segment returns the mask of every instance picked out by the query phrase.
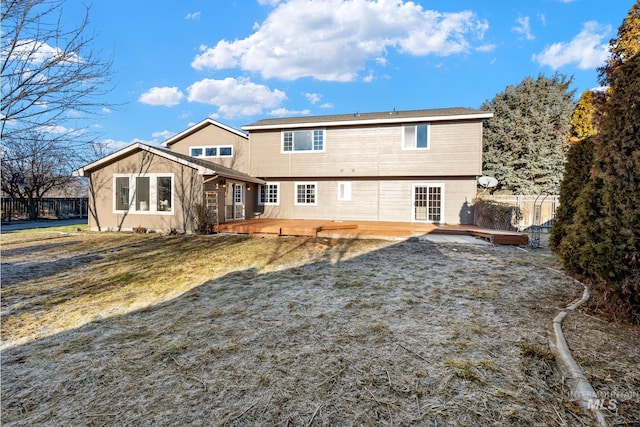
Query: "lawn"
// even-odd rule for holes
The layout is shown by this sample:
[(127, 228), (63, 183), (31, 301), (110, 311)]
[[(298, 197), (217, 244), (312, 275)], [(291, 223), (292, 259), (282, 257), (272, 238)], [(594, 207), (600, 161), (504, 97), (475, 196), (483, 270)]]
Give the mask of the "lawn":
[[(175, 236), (59, 230), (2, 234), (2, 425), (133, 425), (231, 425), (593, 425), (593, 420), (575, 405), (548, 348), (548, 331), (552, 318), (566, 305), (582, 293), (582, 287), (562, 274), (548, 250), (465, 244), (435, 244), (417, 239), (401, 242), (231, 236)], [(640, 331), (577, 312), (567, 317), (565, 333), (576, 359), (598, 393), (608, 398), (607, 420), (612, 423), (640, 424)]]

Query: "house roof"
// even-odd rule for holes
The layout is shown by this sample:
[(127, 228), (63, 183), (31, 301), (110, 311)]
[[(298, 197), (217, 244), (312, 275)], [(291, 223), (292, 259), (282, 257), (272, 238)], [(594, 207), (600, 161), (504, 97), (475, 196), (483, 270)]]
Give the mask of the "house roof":
[(494, 117), (491, 112), (467, 108), (451, 108), (399, 111), (392, 111), (368, 113), (360, 113), (332, 115), (264, 119), (242, 127), (244, 131), (305, 127), (320, 126), (324, 127), (335, 126), (402, 123), (443, 121), (447, 120), (484, 119)]
[(241, 131), (209, 118), (208, 118), (192, 126), (176, 135), (164, 141), (161, 145), (164, 147), (169, 147), (175, 143), (188, 136), (199, 131), (207, 126), (211, 125), (216, 126), (227, 131), (243, 138), (248, 139), (248, 135)]
[(200, 175), (220, 176), (229, 179), (235, 179), (241, 181), (262, 184), (266, 181), (235, 170), (206, 160), (195, 158), (190, 156), (169, 151), (165, 149), (151, 146), (140, 143), (134, 143), (124, 148), (72, 172), (74, 176), (89, 176), (91, 172), (99, 169), (115, 161), (126, 157), (140, 151), (146, 151), (175, 162), (197, 170)]

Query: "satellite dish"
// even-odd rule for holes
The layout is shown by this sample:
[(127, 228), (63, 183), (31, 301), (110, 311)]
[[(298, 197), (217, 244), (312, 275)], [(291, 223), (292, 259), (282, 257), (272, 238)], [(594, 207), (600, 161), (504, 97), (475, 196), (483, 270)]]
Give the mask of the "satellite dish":
[(478, 180), (478, 182), (482, 187), (486, 189), (495, 187), (498, 183), (497, 179), (493, 177), (487, 176), (481, 176)]

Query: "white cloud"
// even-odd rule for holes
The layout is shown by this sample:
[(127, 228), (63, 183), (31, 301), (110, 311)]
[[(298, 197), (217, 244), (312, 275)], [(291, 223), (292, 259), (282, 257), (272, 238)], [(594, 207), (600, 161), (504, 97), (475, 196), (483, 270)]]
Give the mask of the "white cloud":
[(569, 42), (561, 42), (555, 43), (547, 47), (541, 53), (533, 55), (532, 59), (542, 65), (547, 65), (554, 69), (570, 64), (576, 64), (579, 69), (588, 69), (597, 67), (603, 65), (609, 54), (608, 47), (608, 35), (612, 29), (610, 25), (601, 25), (594, 21), (584, 23), (582, 31), (578, 34)]
[(325, 103), (321, 105), (318, 107), (325, 109), (329, 109), (334, 108), (334, 105), (331, 103)]
[(179, 104), (184, 95), (177, 87), (154, 87), (140, 96), (139, 102), (150, 105), (157, 106), (174, 106)]
[(127, 141), (117, 140), (109, 138), (104, 140), (100, 141), (100, 144), (105, 147), (106, 152), (114, 152), (130, 145), (140, 140)]
[[(82, 62), (82, 60), (75, 52), (65, 52), (61, 49), (40, 41), (32, 40), (19, 40), (11, 52), (11, 56), (23, 62), (33, 65), (39, 65), (56, 58), (57, 61), (73, 63)], [(3, 56), (9, 53), (3, 50)]]
[(200, 20), (201, 14), (202, 13), (198, 11), (198, 12), (189, 13), (185, 16), (185, 20), (191, 20), (196, 21)]
[(322, 97), (320, 94), (314, 93), (305, 93), (304, 95), (308, 101), (312, 104), (316, 104), (320, 101)]
[(374, 74), (371, 71), (370, 73), (362, 78), (362, 81), (366, 83), (371, 83), (375, 78)]
[(476, 48), (476, 51), (481, 52), (490, 52), (494, 50), (495, 50), (496, 46), (495, 44), (483, 44), (485, 45), (481, 45)]
[(109, 138), (99, 142), (105, 149), (107, 153), (114, 152), (126, 147), (135, 143), (141, 143), (152, 146), (161, 147), (161, 142), (156, 139), (150, 140), (145, 140), (138, 138), (134, 138), (129, 141), (117, 140)]
[(112, 110), (111, 109), (107, 107), (103, 107), (102, 110), (103, 113), (108, 114), (112, 112)]
[[(488, 26), (487, 22), (478, 20), (473, 12), (443, 13), (424, 9), (416, 3), (393, 0), (320, 0), (292, 0), (279, 3), (264, 22), (256, 26), (254, 33), (244, 39), (231, 41), (221, 40), (213, 47), (201, 46), (201, 52), (190, 64), (196, 69), (208, 69), (240, 68), (245, 71), (258, 72), (265, 78), (279, 78), (287, 80), (309, 77), (327, 81), (351, 81), (359, 79), (358, 74), (369, 60), (380, 62), (389, 49), (393, 48), (403, 53), (416, 56), (433, 55), (446, 56), (471, 50), (471, 38), (481, 39)], [(263, 0), (262, 4), (271, 4), (275, 2)]]
[(257, 115), (262, 114), (265, 109), (276, 108), (287, 98), (285, 93), (277, 89), (271, 90), (266, 86), (254, 83), (246, 79), (237, 79), (228, 77), (223, 80), (205, 79), (194, 83), (187, 89), (189, 101), (203, 103), (217, 106), (219, 115), (226, 118)]
[(310, 110), (306, 109), (302, 110), (289, 110), (285, 108), (280, 108), (272, 110), (267, 113), (272, 116), (284, 117), (289, 116), (293, 116), (308, 115), (310, 114)]
[(75, 129), (65, 127), (61, 125), (50, 124), (41, 127), (38, 129), (41, 133), (58, 134), (65, 134), (76, 133)]
[(531, 31), (530, 24), (530, 19), (527, 15), (526, 17), (520, 17), (516, 19), (518, 26), (512, 27), (512, 31), (520, 34), (527, 40), (534, 40), (535, 38)]
[(168, 130), (165, 130), (161, 131), (153, 132), (152, 135), (153, 138), (159, 138), (163, 140), (163, 141), (177, 134)]

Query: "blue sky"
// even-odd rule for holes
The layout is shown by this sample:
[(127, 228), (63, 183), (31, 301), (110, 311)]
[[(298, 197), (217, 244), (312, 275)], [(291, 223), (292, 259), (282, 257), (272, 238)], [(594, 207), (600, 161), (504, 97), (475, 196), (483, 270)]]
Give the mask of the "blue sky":
[(113, 58), (113, 89), (104, 101), (117, 105), (102, 112), (92, 125), (114, 149), (139, 141), (155, 145), (208, 117), (237, 128), (263, 118), (298, 115), (315, 115), (451, 107), (477, 108), (510, 85), (518, 84), (524, 77), (557, 72), (574, 77), (573, 88), (579, 93), (598, 86), (596, 69), (608, 55), (608, 44), (635, 0), (486, 0), (425, 0), (412, 2), (396, 0), (294, 0), (178, 1), (66, 0), (64, 20), (70, 25), (78, 22), (84, 4), (90, 5), (90, 28), (96, 33), (96, 50)]

